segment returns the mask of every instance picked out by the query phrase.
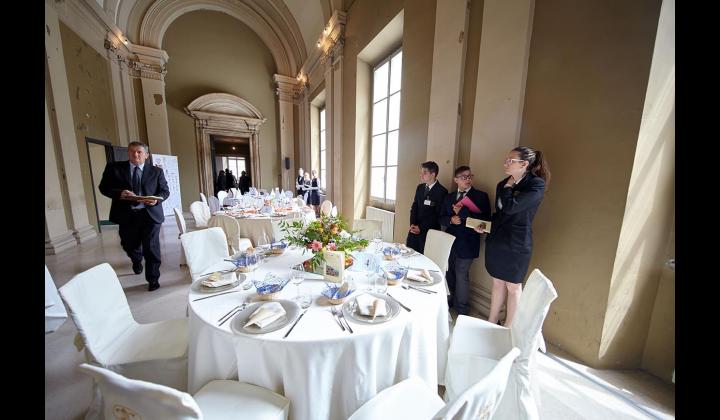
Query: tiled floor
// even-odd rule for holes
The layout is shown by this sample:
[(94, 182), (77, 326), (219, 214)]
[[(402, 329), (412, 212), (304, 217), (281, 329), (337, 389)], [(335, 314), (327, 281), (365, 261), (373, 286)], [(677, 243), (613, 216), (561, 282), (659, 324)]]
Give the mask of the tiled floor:
[[(665, 383), (641, 371), (595, 370), (582, 365), (560, 350), (548, 344), (549, 355), (538, 354), (538, 384), (540, 415), (543, 420), (584, 419), (633, 419), (674, 418), (674, 385)], [(168, 219), (161, 231), (162, 262), (161, 289), (150, 294), (143, 276), (133, 274), (130, 262), (120, 247), (116, 227), (106, 227), (99, 238), (58, 255), (46, 257), (45, 261), (58, 287), (62, 286), (76, 274), (104, 262), (108, 263), (116, 270), (136, 321), (143, 323), (185, 316), (188, 288), (190, 282), (186, 267), (180, 267), (180, 247), (174, 220)], [(45, 336), (45, 401), (46, 419), (81, 419), (90, 401), (91, 380), (78, 373), (74, 368), (85, 360), (83, 354), (76, 351), (73, 342), (77, 329), (69, 319), (56, 331)]]

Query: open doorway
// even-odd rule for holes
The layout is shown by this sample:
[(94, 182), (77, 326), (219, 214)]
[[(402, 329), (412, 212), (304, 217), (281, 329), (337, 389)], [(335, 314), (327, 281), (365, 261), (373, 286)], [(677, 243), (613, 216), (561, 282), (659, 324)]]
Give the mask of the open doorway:
[(111, 204), (111, 199), (101, 194), (98, 188), (102, 175), (107, 163), (114, 160), (113, 152), (113, 148), (110, 142), (86, 137), (86, 142), (88, 158), (90, 169), (91, 182), (93, 187), (93, 197), (98, 233), (103, 225), (113, 224), (109, 220), (109, 215)]
[[(250, 141), (248, 138), (210, 135), (211, 145), (211, 154), (212, 170), (214, 182), (214, 193), (216, 196), (220, 188), (218, 182), (218, 178), (221, 170), (225, 172), (226, 180), (225, 185), (226, 189), (231, 187), (230, 183), (226, 181), (231, 179), (226, 172), (229, 168), (235, 183), (232, 187), (246, 189), (253, 185), (254, 180), (252, 179), (250, 174), (252, 173), (250, 151)], [(240, 183), (243, 172), (244, 172), (248, 182)]]

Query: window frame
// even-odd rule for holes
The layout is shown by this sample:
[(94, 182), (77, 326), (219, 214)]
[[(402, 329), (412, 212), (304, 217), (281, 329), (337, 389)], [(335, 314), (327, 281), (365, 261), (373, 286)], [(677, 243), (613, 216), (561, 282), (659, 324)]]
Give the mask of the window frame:
[[(325, 112), (325, 122), (327, 123), (326, 107), (324, 104), (322, 108), (318, 108), (318, 120), (319, 134), (318, 138), (319, 142), (318, 148), (319, 152), (318, 171), (318, 175), (320, 179), (319, 186), (321, 191), (325, 191), (327, 187), (326, 179), (327, 177), (327, 146), (328, 140), (326, 130), (326, 124), (322, 124), (323, 120), (323, 115)], [(322, 164), (324, 154), (325, 156), (326, 168)], [(325, 134), (325, 148), (323, 148), (323, 134)], [(323, 170), (325, 170), (325, 174), (323, 177)]]

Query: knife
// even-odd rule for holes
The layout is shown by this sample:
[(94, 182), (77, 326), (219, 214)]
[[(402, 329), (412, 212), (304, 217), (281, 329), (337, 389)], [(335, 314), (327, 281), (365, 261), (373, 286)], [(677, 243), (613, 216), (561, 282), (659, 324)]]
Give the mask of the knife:
[(433, 294), (437, 293), (436, 291), (427, 289), (420, 288), (409, 284), (407, 284), (408, 287), (412, 289), (427, 293)]
[(230, 293), (233, 293), (240, 292), (240, 290), (236, 290), (234, 291), (230, 291), (224, 292), (209, 296), (193, 299), (193, 302), (197, 301), (214, 297)]
[(297, 324), (307, 311), (307, 309), (300, 314), (300, 315), (295, 321), (291, 327), (283, 337), (283, 339), (287, 337)]
[(388, 292), (387, 295), (388, 296), (391, 298), (403, 308), (409, 312), (412, 310), (406, 306), (399, 301), (391, 295)]

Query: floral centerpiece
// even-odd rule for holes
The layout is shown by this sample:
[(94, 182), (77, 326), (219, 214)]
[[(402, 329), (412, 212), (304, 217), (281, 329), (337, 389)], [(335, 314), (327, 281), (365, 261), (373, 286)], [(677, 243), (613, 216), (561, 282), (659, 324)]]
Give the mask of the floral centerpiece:
[(302, 247), (306, 250), (310, 250), (313, 254), (312, 258), (306, 262), (306, 268), (316, 271), (325, 261), (324, 252), (325, 250), (346, 252), (346, 267), (353, 264), (349, 252), (368, 246), (368, 240), (359, 238), (354, 235), (355, 231), (350, 231), (345, 221), (339, 216), (322, 215), (318, 219), (306, 225), (302, 220), (289, 222), (285, 221), (280, 221), (280, 230), (286, 234), (285, 240), (290, 244)]

